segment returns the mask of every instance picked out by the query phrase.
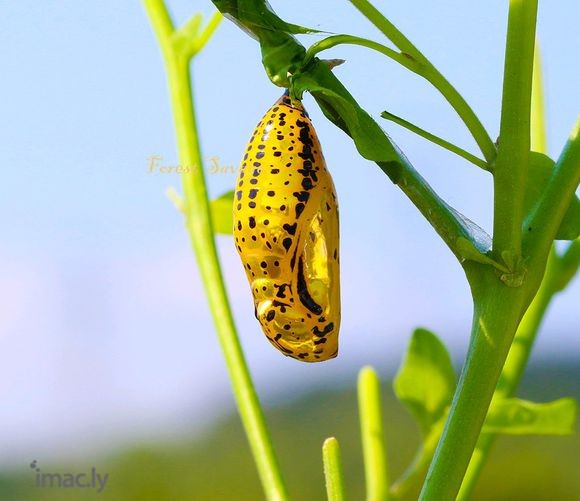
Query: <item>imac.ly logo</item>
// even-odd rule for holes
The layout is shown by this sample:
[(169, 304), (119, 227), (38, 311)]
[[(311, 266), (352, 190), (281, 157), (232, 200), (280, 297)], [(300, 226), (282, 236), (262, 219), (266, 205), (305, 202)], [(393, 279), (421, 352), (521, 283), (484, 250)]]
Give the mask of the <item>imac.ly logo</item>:
[(30, 468), (36, 473), (36, 487), (41, 488), (97, 488), (97, 493), (101, 493), (105, 487), (109, 476), (108, 472), (103, 475), (97, 472), (95, 467), (92, 467), (90, 473), (45, 473), (41, 471), (36, 460), (33, 460), (30, 464)]

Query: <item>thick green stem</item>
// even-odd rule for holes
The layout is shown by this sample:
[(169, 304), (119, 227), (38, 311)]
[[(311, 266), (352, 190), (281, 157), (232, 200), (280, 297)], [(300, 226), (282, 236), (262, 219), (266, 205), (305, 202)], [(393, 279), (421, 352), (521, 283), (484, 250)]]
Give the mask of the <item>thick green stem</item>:
[[(580, 238), (569, 245), (566, 251), (561, 256), (552, 248), (542, 283), (533, 301), (520, 322), (492, 400), (514, 396), (524, 371), (540, 325), (547, 309), (556, 294), (567, 287), (575, 275), (580, 264)], [(399, 480), (391, 487), (391, 492), (395, 498), (405, 497), (422, 477), (432, 458), (443, 427), (444, 421), (435, 426), (424, 442), (422, 447), (412, 464)], [(488, 456), (496, 435), (489, 432), (480, 436), (457, 498), (461, 501), (469, 499)]]
[[(197, 166), (182, 176), (185, 199), (186, 224), (195, 253), (220, 343), (223, 351), (241, 418), (253, 453), (267, 498), (278, 501), (288, 499), (270, 439), (261, 407), (240, 345), (226, 292), (216, 247), (205, 180), (191, 90), (189, 63), (191, 55), (178, 50), (179, 45), (173, 45), (173, 27), (168, 13), (162, 0), (145, 0), (145, 5), (159, 40), (165, 61), (179, 155), (181, 164)], [(207, 39), (207, 29), (203, 36)]]
[[(519, 325), (493, 398), (502, 398), (514, 396), (528, 361), (535, 340), (545, 314), (556, 293), (564, 289), (576, 274), (580, 260), (580, 240), (575, 240), (568, 248), (562, 257), (558, 256), (553, 247), (551, 251), (543, 280), (535, 297)], [(465, 501), (469, 499), (474, 488), (496, 437), (494, 434), (483, 434), (480, 438), (470, 463), (458, 496), (458, 500)]]
[(455, 499), (479, 436), (497, 382), (519, 321), (525, 295), (521, 289), (505, 287), (492, 272), (480, 268), (478, 279), (478, 289), (474, 289), (475, 312), (470, 347), (452, 404), (449, 417), (437, 448), (420, 496), (420, 500), (431, 501), (451, 500)]
[(510, 0), (504, 74), (499, 146), (494, 175), (494, 221), (493, 244), (498, 256), (502, 253), (514, 261), (505, 263), (511, 266), (521, 255), (521, 230), (524, 213), (524, 199), (530, 147), (530, 123), (533, 65), (537, 8), (537, 0)]

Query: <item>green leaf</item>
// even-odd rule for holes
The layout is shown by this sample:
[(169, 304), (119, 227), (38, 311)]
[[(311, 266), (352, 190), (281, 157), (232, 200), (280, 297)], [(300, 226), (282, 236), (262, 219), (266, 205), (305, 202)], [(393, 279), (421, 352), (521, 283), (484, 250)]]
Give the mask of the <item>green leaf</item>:
[(233, 235), (233, 209), (234, 191), (229, 191), (210, 202), (210, 207), (214, 231), (218, 234)]
[(427, 436), (431, 428), (446, 411), (451, 402), (456, 383), (456, 378), (449, 353), (444, 345), (436, 335), (425, 329), (417, 329), (413, 334), (403, 363), (394, 381), (394, 390), (397, 397), (408, 409), (413, 415), (419, 424), (424, 436)]
[(299, 95), (306, 91), (311, 92), (321, 108), (326, 117), (351, 136), (359, 153), (365, 158), (372, 161), (398, 164), (402, 162), (402, 154), (371, 116), (361, 108), (349, 92), (332, 73), (328, 66), (323, 61), (315, 60), (312, 64), (292, 77), (292, 91)]
[(573, 433), (577, 410), (577, 405), (573, 398), (564, 398), (548, 403), (538, 403), (512, 398), (508, 398), (495, 401), (490, 408), (482, 432), (491, 433), (498, 433), (516, 435), (567, 435)]
[[(527, 184), (524, 202), (524, 206), (526, 213), (530, 212), (541, 197), (544, 188), (547, 184), (553, 170), (555, 162), (550, 158), (543, 154), (535, 152), (531, 152)], [(570, 206), (563, 219), (556, 236), (556, 240), (573, 240), (580, 235), (580, 201), (578, 197), (574, 196)]]

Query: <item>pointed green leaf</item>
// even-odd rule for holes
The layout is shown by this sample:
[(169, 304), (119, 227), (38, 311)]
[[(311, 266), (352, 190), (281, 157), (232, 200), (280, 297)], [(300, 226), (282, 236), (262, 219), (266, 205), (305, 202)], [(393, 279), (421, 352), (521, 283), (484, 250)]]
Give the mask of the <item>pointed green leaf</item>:
[[(531, 151), (527, 185), (524, 202), (525, 211), (529, 213), (541, 197), (543, 189), (547, 184), (555, 163), (552, 159), (543, 154)], [(576, 196), (574, 196), (569, 208), (564, 217), (556, 236), (556, 240), (573, 240), (580, 235), (580, 199)]]
[(419, 424), (425, 437), (433, 425), (443, 414), (451, 402), (456, 383), (456, 377), (449, 354), (446, 348), (436, 335), (425, 329), (417, 329), (413, 334), (403, 363), (394, 381), (394, 390), (397, 397), (408, 409), (413, 415)]
[(490, 258), (489, 256), (478, 249), (473, 242), (463, 237), (458, 237), (456, 241), (456, 248), (463, 261), (464, 260), (469, 260), (493, 266), (498, 269), (504, 272), (510, 271), (504, 266)]
[(233, 233), (233, 207), (234, 191), (229, 191), (210, 202), (210, 206), (213, 226), (215, 233), (221, 234), (232, 235)]
[(495, 401), (490, 408), (483, 429), (487, 433), (498, 433), (516, 435), (567, 435), (573, 433), (577, 409), (577, 405), (573, 398), (563, 398), (549, 403), (538, 403), (512, 398), (508, 398)]

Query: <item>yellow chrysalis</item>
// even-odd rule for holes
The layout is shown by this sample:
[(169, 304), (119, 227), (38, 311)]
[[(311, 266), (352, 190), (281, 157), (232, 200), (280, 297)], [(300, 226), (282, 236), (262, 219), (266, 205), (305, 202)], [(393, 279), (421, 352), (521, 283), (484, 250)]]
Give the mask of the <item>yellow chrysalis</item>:
[(340, 318), (339, 239), (339, 224), (337, 200), (331, 176), (326, 167), (319, 142), (310, 119), (300, 102), (293, 103), (286, 93), (270, 108), (256, 127), (249, 141), (239, 174), (234, 202), (234, 237), (253, 295), (256, 315), (268, 340), (285, 355), (307, 362), (323, 361), (337, 356)]

